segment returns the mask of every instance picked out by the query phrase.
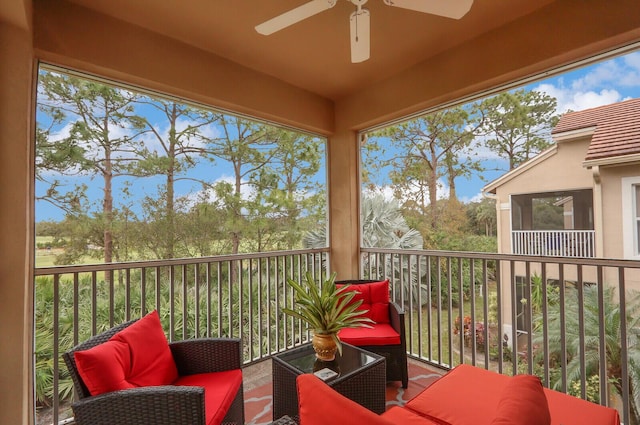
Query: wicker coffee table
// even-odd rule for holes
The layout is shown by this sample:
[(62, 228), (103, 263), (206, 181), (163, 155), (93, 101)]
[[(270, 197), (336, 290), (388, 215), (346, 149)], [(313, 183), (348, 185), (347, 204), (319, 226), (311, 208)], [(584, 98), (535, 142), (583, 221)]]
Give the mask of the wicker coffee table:
[(344, 343), (342, 355), (336, 354), (336, 359), (331, 362), (324, 362), (317, 360), (311, 344), (306, 344), (277, 355), (272, 358), (273, 386), (273, 418), (279, 418), (286, 415), (293, 417), (298, 414), (298, 402), (296, 384), (296, 376), (305, 373), (312, 373), (327, 368), (337, 372), (337, 376), (326, 379), (325, 382), (341, 394), (378, 414), (385, 412), (386, 373), (384, 357), (378, 355)]

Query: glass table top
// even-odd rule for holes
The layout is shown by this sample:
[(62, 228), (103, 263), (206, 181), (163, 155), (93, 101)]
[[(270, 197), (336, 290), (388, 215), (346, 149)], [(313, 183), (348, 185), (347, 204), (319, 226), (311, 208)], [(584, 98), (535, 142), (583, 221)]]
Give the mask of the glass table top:
[(301, 373), (313, 373), (321, 370), (327, 368), (339, 374), (333, 377), (344, 376), (359, 370), (368, 365), (380, 360), (382, 357), (345, 343), (342, 344), (342, 355), (336, 352), (336, 358), (330, 362), (318, 360), (315, 355), (313, 348), (310, 343), (275, 356), (281, 361), (296, 369)]

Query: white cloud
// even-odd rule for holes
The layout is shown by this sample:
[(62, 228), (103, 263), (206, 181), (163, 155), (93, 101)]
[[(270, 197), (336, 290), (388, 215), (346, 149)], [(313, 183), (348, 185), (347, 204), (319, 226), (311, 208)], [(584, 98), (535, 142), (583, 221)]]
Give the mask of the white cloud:
[(570, 74), (540, 84), (533, 89), (545, 93), (556, 98), (558, 103), (557, 112), (564, 113), (569, 110), (578, 111), (627, 100), (629, 96), (621, 94), (627, 89), (640, 89), (640, 51), (622, 57), (610, 60), (585, 68), (586, 72), (576, 71), (577, 77), (568, 81)]
[(363, 196), (368, 197), (372, 197), (376, 195), (382, 195), (385, 200), (390, 201), (396, 199), (394, 195), (393, 190), (391, 186), (386, 185), (384, 186), (367, 187), (362, 190)]
[(486, 145), (486, 140), (490, 138), (488, 135), (482, 135), (480, 136), (476, 136), (467, 148), (463, 149), (460, 153), (460, 157), (463, 158), (466, 156), (473, 159), (482, 161), (487, 160), (498, 160), (502, 158), (495, 150), (489, 149)]
[(59, 141), (67, 138), (70, 136), (71, 132), (74, 122), (68, 121), (65, 125), (57, 129), (51, 131), (48, 138), (50, 142), (53, 141)]
[(484, 197), (480, 191), (479, 193), (478, 193), (471, 197), (465, 196), (460, 197), (460, 201), (463, 203), (478, 202), (482, 201), (482, 200)]
[(557, 98), (557, 113), (560, 114), (570, 111), (578, 111), (618, 102), (622, 100), (621, 94), (616, 90), (603, 89), (598, 92), (594, 91), (576, 91), (572, 88), (561, 85), (557, 86), (548, 83), (537, 86), (535, 90), (546, 93), (551, 96)]

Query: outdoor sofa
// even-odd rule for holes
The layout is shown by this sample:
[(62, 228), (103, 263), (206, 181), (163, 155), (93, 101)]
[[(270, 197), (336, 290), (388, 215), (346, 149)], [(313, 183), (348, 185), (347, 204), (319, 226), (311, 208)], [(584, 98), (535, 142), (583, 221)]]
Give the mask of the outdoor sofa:
[[(299, 425), (348, 424), (387, 425), (391, 424), (414, 425), (614, 425), (620, 425), (618, 412), (614, 409), (596, 404), (543, 387), (537, 377), (530, 375), (507, 376), (468, 365), (460, 365), (432, 384), (402, 407), (395, 406), (378, 415), (342, 396), (312, 374), (299, 375), (298, 379)], [(280, 420), (278, 424), (291, 423)]]

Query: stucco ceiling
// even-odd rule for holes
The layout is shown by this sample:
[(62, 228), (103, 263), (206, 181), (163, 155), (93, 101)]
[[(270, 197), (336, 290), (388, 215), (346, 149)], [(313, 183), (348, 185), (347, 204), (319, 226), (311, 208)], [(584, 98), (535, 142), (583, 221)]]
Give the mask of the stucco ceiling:
[(371, 56), (368, 61), (357, 64), (350, 63), (349, 42), (349, 16), (355, 7), (347, 0), (339, 0), (335, 7), (269, 36), (260, 35), (253, 29), (256, 25), (306, 2), (301, 0), (69, 0), (73, 3), (181, 41), (225, 58), (249, 68), (330, 99), (340, 99), (393, 76), (446, 50), (502, 27), (553, 2), (553, 0), (475, 0), (469, 13), (460, 20), (450, 19), (388, 6), (381, 0), (369, 0), (365, 6), (371, 12)]

